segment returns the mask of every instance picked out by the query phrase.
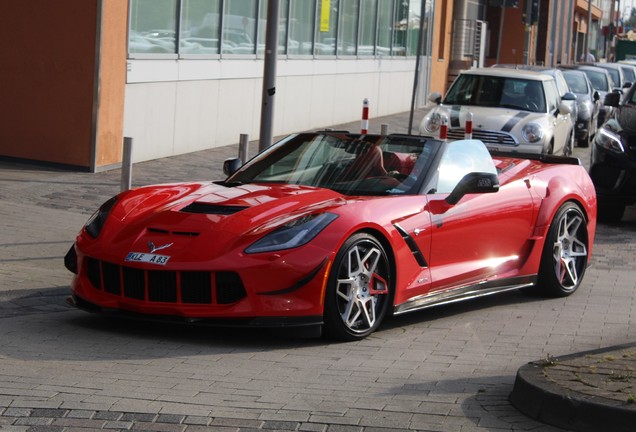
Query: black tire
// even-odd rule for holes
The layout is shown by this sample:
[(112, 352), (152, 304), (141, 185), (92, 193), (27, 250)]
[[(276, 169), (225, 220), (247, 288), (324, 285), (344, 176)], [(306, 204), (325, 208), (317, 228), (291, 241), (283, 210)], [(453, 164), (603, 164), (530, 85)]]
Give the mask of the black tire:
[(620, 222), (624, 214), (626, 206), (622, 204), (604, 204), (598, 206), (598, 218), (599, 222), (604, 223), (616, 223)]
[(573, 293), (579, 286), (582, 280), (588, 263), (589, 253), (587, 221), (579, 207), (571, 202), (562, 205), (557, 212), (549, 228), (543, 250), (539, 272), (539, 288), (543, 294), (553, 297), (565, 297)]
[(326, 335), (339, 340), (348, 341), (360, 340), (366, 337), (376, 330), (388, 312), (392, 301), (393, 284), (391, 279), (392, 271), (391, 264), (381, 243), (374, 236), (364, 233), (359, 233), (350, 237), (339, 250), (334, 261), (329, 277), (325, 298), (324, 329)]

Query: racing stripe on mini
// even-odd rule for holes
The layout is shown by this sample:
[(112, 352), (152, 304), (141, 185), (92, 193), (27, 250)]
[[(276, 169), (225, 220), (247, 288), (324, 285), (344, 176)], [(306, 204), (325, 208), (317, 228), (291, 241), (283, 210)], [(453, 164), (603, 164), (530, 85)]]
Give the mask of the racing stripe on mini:
[(450, 127), (452, 128), (456, 128), (460, 127), (460, 114), (461, 106), (457, 105), (453, 106), (452, 107), (450, 113)]
[(510, 132), (518, 122), (524, 118), (529, 115), (529, 114), (530, 113), (521, 111), (511, 118), (508, 121), (503, 127), (500, 131), (506, 132)]

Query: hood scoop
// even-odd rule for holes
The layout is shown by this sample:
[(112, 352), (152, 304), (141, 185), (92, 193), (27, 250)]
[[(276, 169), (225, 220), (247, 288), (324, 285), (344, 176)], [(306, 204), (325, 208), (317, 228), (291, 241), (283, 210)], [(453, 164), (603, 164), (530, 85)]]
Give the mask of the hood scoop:
[(248, 208), (247, 206), (225, 205), (212, 204), (196, 202), (194, 202), (179, 210), (182, 212), (202, 214), (215, 215), (231, 215), (241, 211)]

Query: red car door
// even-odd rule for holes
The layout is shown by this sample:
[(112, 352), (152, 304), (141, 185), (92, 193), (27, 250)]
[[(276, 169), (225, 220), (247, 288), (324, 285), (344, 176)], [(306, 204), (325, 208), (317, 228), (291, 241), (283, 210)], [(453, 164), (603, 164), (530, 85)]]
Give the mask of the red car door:
[(502, 276), (514, 276), (516, 271), (522, 264), (529, 250), (533, 215), (532, 198), (525, 182), (520, 178), (515, 181), (501, 185), (498, 192), (489, 194), (473, 194), (464, 196), (457, 204), (449, 208), (442, 203), (447, 194), (430, 195), (432, 212), (431, 241), (429, 263), (431, 269), (432, 291), (475, 283), (491, 278)]

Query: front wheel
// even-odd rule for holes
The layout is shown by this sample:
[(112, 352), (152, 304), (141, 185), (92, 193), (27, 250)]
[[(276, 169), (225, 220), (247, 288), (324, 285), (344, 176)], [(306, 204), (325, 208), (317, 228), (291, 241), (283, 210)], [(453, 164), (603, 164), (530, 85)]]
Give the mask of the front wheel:
[(324, 325), (326, 334), (340, 340), (350, 341), (363, 339), (377, 329), (390, 308), (392, 287), (391, 274), (391, 265), (382, 245), (375, 237), (364, 233), (358, 233), (349, 238), (338, 252), (334, 261), (328, 282), (327, 291), (325, 295), (325, 308)]
[(573, 293), (580, 285), (587, 265), (589, 250), (588, 243), (587, 222), (579, 207), (570, 202), (561, 206), (557, 212), (549, 229), (543, 251), (539, 273), (539, 286), (545, 294), (555, 297), (564, 297)]

